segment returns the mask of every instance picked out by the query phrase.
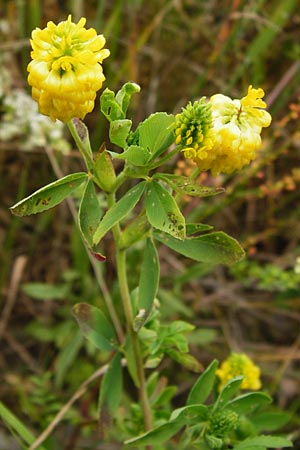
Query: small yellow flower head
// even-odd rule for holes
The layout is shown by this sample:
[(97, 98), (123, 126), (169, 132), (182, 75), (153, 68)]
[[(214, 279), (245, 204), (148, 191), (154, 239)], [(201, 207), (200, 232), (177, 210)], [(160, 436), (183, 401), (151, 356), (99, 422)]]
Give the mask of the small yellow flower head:
[(176, 140), (176, 144), (181, 146), (184, 153), (185, 157), (192, 159), (197, 159), (201, 160), (207, 157), (207, 153), (213, 145), (212, 134), (211, 136), (212, 122), (210, 104), (207, 102), (205, 96), (199, 100), (193, 103), (189, 102), (187, 106), (183, 108), (181, 113), (176, 115), (175, 130)]
[(85, 29), (86, 18), (81, 18), (77, 24), (73, 23), (70, 14), (67, 20), (56, 25), (50, 21), (45, 29), (35, 29), (32, 33), (31, 45), (33, 49), (31, 53), (32, 60), (28, 66), (28, 82), (32, 87), (32, 96), (38, 102), (40, 113), (50, 116), (53, 121), (57, 119), (66, 122), (75, 117), (83, 119), (87, 113), (93, 111), (96, 94), (105, 79), (101, 64), (104, 59), (109, 56), (109, 50), (104, 48), (105, 40), (104, 35), (98, 35), (93, 28)]
[(239, 170), (246, 165), (256, 157), (257, 150), (261, 147), (261, 139), (260, 135), (263, 127), (269, 126), (271, 122), (271, 115), (265, 110), (266, 104), (262, 99), (264, 92), (262, 89), (255, 89), (251, 86), (249, 86), (247, 95), (240, 100), (231, 98), (220, 94), (215, 95), (210, 98), (213, 132), (213, 146), (207, 154), (205, 158), (192, 157), (202, 171), (211, 170), (212, 174), (215, 176), (222, 172), (229, 174), (236, 170)]
[(260, 370), (251, 360), (248, 356), (242, 353), (233, 353), (224, 361), (223, 361), (219, 369), (216, 370), (216, 374), (220, 380), (219, 389), (221, 391), (225, 384), (232, 379), (238, 376), (244, 376), (244, 378), (241, 385), (241, 389), (257, 390), (261, 388), (260, 374)]

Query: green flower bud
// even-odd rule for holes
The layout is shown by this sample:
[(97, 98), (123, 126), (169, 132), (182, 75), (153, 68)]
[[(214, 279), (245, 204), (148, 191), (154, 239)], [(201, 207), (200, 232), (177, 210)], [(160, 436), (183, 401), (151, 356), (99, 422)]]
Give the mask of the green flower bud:
[(185, 157), (202, 159), (207, 156), (207, 152), (213, 145), (213, 136), (211, 132), (212, 128), (211, 107), (210, 103), (207, 102), (205, 96), (193, 103), (189, 102), (187, 106), (183, 108), (181, 113), (176, 115), (175, 130), (176, 140), (176, 144), (181, 146), (184, 153)]
[(239, 419), (238, 414), (233, 411), (229, 410), (225, 410), (218, 412), (210, 417), (209, 425), (207, 430), (208, 434), (217, 437), (222, 438), (230, 431), (236, 428)]

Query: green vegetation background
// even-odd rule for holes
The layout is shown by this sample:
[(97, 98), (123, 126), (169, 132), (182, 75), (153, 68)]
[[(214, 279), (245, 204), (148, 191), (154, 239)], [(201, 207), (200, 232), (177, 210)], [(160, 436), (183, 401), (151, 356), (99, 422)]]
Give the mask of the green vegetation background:
[[(105, 62), (106, 85), (115, 90), (128, 80), (140, 83), (143, 92), (135, 98), (132, 114), (136, 123), (155, 111), (178, 112), (189, 100), (219, 92), (238, 98), (245, 95), (249, 84), (265, 89), (268, 109), (274, 117), (271, 127), (263, 132), (263, 149), (255, 163), (238, 174), (214, 179), (207, 173), (200, 176), (202, 184), (226, 187), (226, 194), (206, 199), (186, 201), (184, 213), (193, 221), (205, 221), (237, 238), (248, 253), (246, 259), (230, 269), (194, 264), (164, 248), (160, 250), (162, 278), (159, 296), (164, 314), (169, 319), (186, 318), (198, 327), (191, 337), (192, 352), (205, 367), (213, 358), (222, 359), (232, 350), (247, 352), (262, 369), (264, 387), (274, 396), (276, 404), (294, 414), (289, 427), (299, 450), (300, 365), (300, 274), (298, 257), (300, 253), (299, 199), (300, 171), (300, 0), (158, 0), (72, 1), (0, 0), (0, 69), (10, 72), (10, 90), (0, 93), (0, 121), (7, 112), (3, 99), (18, 90), (29, 91), (26, 81), (26, 67), (29, 60), (29, 38), (32, 28), (45, 26), (48, 20), (63, 21), (71, 12), (74, 20), (87, 16), (87, 24), (106, 36), (111, 55)], [(0, 139), (0, 280), (2, 299), (0, 310), (0, 399), (28, 425), (40, 432), (78, 387), (103, 361), (81, 338), (70, 312), (72, 305), (78, 301), (101, 302), (101, 294), (93, 280), (93, 274), (66, 204), (39, 216), (21, 219), (11, 216), (8, 208), (18, 200), (56, 178), (57, 170), (66, 174), (82, 167), (76, 150), (54, 157), (50, 149), (39, 146), (23, 147), (32, 131), (25, 128), (11, 140)], [(89, 440), (97, 421), (96, 406), (97, 386), (93, 385), (70, 412), (66, 448), (81, 448), (83, 434)], [(168, 361), (164, 370), (171, 383), (179, 386), (178, 403), (192, 384), (195, 375), (177, 369)], [(103, 117), (98, 116), (98, 103), (94, 112), (88, 116), (86, 122), (91, 131), (94, 149), (107, 139), (107, 126)], [(101, 267), (102, 275), (115, 293), (115, 263), (111, 256)], [(5, 427), (0, 424), (0, 449), (15, 449)], [(179, 155), (172, 170), (187, 174), (192, 169)], [(133, 250), (130, 256), (132, 283), (137, 275), (136, 269), (141, 262)], [(106, 239), (105, 254), (112, 255), (111, 241)], [(62, 437), (66, 432), (63, 422), (56, 433)]]

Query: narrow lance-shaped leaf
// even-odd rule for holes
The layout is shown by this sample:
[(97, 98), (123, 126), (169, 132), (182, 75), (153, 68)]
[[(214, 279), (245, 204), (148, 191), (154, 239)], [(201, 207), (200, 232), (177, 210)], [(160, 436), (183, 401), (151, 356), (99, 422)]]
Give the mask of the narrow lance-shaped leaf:
[(291, 441), (284, 437), (278, 436), (273, 436), (264, 435), (258, 436), (248, 438), (238, 444), (234, 448), (234, 450), (249, 450), (249, 448), (256, 448), (260, 447), (273, 448), (279, 448), (292, 447), (293, 445)]
[(153, 181), (148, 184), (145, 199), (146, 213), (149, 221), (152, 226), (169, 234), (175, 237), (175, 240), (181, 240), (185, 238), (185, 220), (176, 202), (169, 192), (156, 181)]
[[(35, 442), (36, 438), (28, 428), (0, 401), (0, 416), (5, 424), (7, 424), (8, 428), (12, 431), (12, 430), (20, 436), (25, 443), (29, 446)], [(38, 450), (46, 450), (43, 445), (38, 446)]]
[(197, 373), (202, 372), (203, 368), (203, 367), (199, 361), (192, 355), (188, 353), (183, 353), (173, 348), (165, 349), (165, 353), (171, 358), (187, 369)]
[(154, 175), (154, 178), (160, 179), (169, 185), (173, 189), (178, 193), (198, 197), (205, 197), (219, 194), (225, 192), (224, 188), (219, 187), (215, 188), (213, 187), (203, 186), (198, 183), (196, 183), (193, 179), (188, 177), (171, 174), (160, 174), (158, 173)]
[(216, 264), (225, 264), (230, 265), (241, 260), (244, 256), (244, 251), (236, 240), (223, 232), (214, 232), (192, 238), (187, 238), (182, 241), (175, 239), (171, 236), (162, 233), (154, 232), (154, 238), (163, 243), (175, 251), (191, 259), (201, 262)]
[[(255, 415), (252, 415), (251, 420), (255, 427), (258, 432), (265, 431), (263, 432), (269, 431), (268, 432), (272, 431), (277, 430), (287, 424), (292, 418), (293, 412), (289, 411), (275, 410), (271, 410), (269, 411), (255, 412)], [(271, 402), (271, 397), (269, 402)]]
[(187, 223), (186, 226), (186, 234), (189, 235), (195, 234), (198, 233), (202, 233), (213, 230), (213, 226), (205, 224), (199, 223)]
[(187, 401), (187, 405), (200, 404), (204, 403), (209, 395), (212, 389), (215, 379), (215, 372), (218, 366), (218, 361), (214, 360), (206, 369), (201, 375), (195, 383), (190, 391)]
[(108, 369), (104, 375), (100, 386), (99, 401), (99, 424), (102, 436), (106, 434), (104, 433), (110, 428), (111, 420), (115, 413), (121, 401), (122, 391), (122, 375), (121, 354), (117, 353), (111, 361), (109, 365)]
[(228, 381), (222, 389), (214, 405), (213, 411), (214, 410), (215, 410), (220, 406), (224, 407), (226, 404), (233, 396), (239, 389), (241, 385), (244, 378), (243, 376), (238, 376)]
[(80, 303), (73, 306), (72, 312), (79, 325), (82, 332), (84, 336), (98, 348), (104, 351), (109, 351), (113, 350), (117, 342), (117, 340), (113, 326), (100, 309), (85, 303)]
[(244, 414), (258, 407), (267, 405), (272, 402), (272, 398), (267, 394), (263, 392), (251, 392), (242, 395), (228, 402), (226, 406), (230, 409), (240, 414)]
[(100, 220), (101, 215), (101, 211), (99, 203), (95, 189), (93, 181), (90, 179), (86, 185), (84, 193), (82, 197), (78, 215), (79, 225), (80, 229), (85, 240), (89, 247), (93, 247), (93, 236)]
[(87, 178), (87, 174), (83, 172), (68, 175), (45, 186), (36, 191), (10, 208), (12, 213), (18, 216), (24, 216), (39, 213), (47, 210), (59, 204), (81, 185)]
[(139, 311), (144, 310), (144, 315), (142, 316), (146, 319), (150, 311), (157, 292), (159, 280), (159, 275), (160, 271), (159, 264), (159, 260), (156, 248), (151, 238), (147, 238), (143, 261), (140, 274), (139, 286), (139, 290), (138, 305)]
[(129, 190), (112, 208), (107, 211), (99, 225), (94, 235), (93, 240), (94, 244), (97, 244), (108, 231), (128, 214), (135, 206), (139, 200), (144, 191), (146, 182), (144, 181), (138, 184)]
[(178, 432), (183, 425), (179, 422), (173, 421), (175, 422), (169, 422), (155, 428), (146, 433), (132, 439), (125, 441), (125, 445), (136, 446), (138, 447), (147, 445), (151, 445), (153, 446), (169, 440), (173, 436)]
[(188, 405), (177, 409), (173, 411), (170, 418), (170, 422), (173, 421), (179, 422), (183, 425), (195, 423), (199, 423), (207, 420), (209, 414), (209, 410), (207, 406), (200, 404), (191, 404), (193, 405)]

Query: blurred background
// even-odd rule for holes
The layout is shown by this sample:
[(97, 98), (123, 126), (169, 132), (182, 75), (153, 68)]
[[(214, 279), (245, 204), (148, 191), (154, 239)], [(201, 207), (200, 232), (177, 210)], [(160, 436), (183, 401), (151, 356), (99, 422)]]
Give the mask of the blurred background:
[[(0, 398), (37, 436), (88, 376), (105, 361), (83, 340), (71, 315), (72, 304), (82, 301), (100, 304), (103, 299), (67, 204), (63, 204), (40, 215), (20, 219), (11, 215), (9, 207), (38, 188), (64, 174), (82, 170), (80, 158), (64, 126), (38, 114), (37, 107), (30, 97), (26, 68), (30, 58), (30, 33), (36, 27), (44, 28), (49, 20), (57, 23), (72, 14), (73, 21), (86, 16), (88, 26), (105, 35), (111, 55), (104, 63), (105, 87), (116, 90), (126, 81), (136, 81), (143, 89), (134, 99), (130, 112), (135, 124), (157, 110), (175, 114), (190, 100), (220, 92), (236, 99), (246, 95), (249, 84), (264, 89), (269, 112), (274, 116), (271, 126), (263, 131), (263, 148), (256, 161), (240, 173), (214, 179), (208, 174), (200, 174), (199, 181), (204, 184), (225, 187), (226, 194), (204, 199), (185, 199), (184, 213), (191, 221), (208, 223), (238, 239), (246, 251), (246, 259), (230, 268), (193, 263), (164, 248), (160, 250), (162, 278), (159, 296), (163, 317), (188, 320), (198, 328), (190, 336), (192, 352), (204, 366), (214, 358), (221, 360), (231, 351), (245, 351), (262, 369), (264, 389), (274, 396), (275, 405), (288, 412), (291, 419), (286, 428), (293, 437), (299, 450), (300, 400), (300, 136), (300, 0), (294, 0), (101, 0), (82, 1), (52, 0), (0, 0), (0, 280), (2, 299), (0, 310)], [(87, 443), (95, 443), (97, 386), (93, 385), (68, 412), (67, 420), (60, 425), (48, 442), (48, 448), (76, 449), (90, 448)], [(107, 125), (96, 102), (95, 110), (84, 120), (90, 129), (92, 146), (95, 152), (107, 138)], [(175, 369), (169, 361), (163, 368), (171, 383), (180, 385), (175, 401), (179, 404), (196, 377), (192, 374)], [(104, 242), (108, 261), (97, 269), (116, 297), (115, 269), (110, 240)], [(21, 449), (0, 420), (0, 450)], [(170, 170), (187, 175), (193, 169), (179, 154)], [(129, 256), (133, 269), (129, 279), (133, 286), (136, 281), (136, 268), (141, 263), (139, 252), (133, 249)], [(99, 443), (92, 448), (112, 449)]]

